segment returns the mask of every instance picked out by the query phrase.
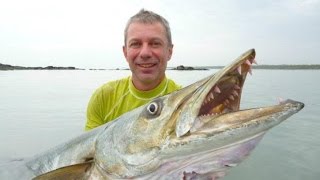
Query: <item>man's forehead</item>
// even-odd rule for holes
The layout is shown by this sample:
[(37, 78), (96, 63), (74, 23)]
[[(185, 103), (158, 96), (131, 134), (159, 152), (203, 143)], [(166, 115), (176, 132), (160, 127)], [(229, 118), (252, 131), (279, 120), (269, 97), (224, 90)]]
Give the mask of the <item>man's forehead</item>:
[(158, 22), (154, 23), (146, 23), (134, 22), (129, 25), (127, 33), (127, 40), (143, 38), (157, 38), (161, 39), (165, 38), (166, 40), (166, 36), (165, 29), (162, 24)]
[(146, 29), (158, 29), (164, 31), (165, 31), (165, 27), (159, 22), (155, 22), (151, 23), (147, 22), (146, 23), (142, 22), (132, 22), (128, 27), (128, 32), (133, 31), (141, 30)]

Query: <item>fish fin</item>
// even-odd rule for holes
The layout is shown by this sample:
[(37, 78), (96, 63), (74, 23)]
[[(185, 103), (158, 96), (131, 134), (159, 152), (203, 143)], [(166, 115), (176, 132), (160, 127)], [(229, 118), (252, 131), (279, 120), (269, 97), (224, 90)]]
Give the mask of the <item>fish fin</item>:
[(86, 176), (89, 176), (92, 165), (92, 161), (90, 162), (82, 163), (64, 167), (51, 171), (33, 178), (33, 180), (57, 180), (66, 179), (71, 180), (82, 179), (86, 179)]

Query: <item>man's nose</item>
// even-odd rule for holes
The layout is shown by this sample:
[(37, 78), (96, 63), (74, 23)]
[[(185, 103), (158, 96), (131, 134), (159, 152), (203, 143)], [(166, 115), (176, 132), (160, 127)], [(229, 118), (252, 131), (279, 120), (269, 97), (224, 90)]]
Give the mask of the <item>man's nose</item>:
[(141, 47), (140, 55), (142, 59), (147, 59), (151, 57), (152, 55), (152, 51), (151, 47), (147, 44), (143, 44), (142, 49)]

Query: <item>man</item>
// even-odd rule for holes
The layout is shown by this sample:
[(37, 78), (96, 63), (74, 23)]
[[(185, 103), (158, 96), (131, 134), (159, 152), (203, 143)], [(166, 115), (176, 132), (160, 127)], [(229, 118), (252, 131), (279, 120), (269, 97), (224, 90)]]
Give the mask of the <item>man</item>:
[(87, 131), (115, 119), (121, 115), (138, 107), (148, 102), (154, 98), (170, 93), (181, 88), (182, 87), (166, 77), (165, 72), (167, 66), (167, 62), (171, 59), (173, 48), (169, 23), (161, 16), (150, 11), (142, 10), (129, 19), (124, 34), (124, 39), (123, 53), (129, 65), (132, 75), (128, 77), (106, 83), (95, 91), (89, 102), (87, 110), (87, 120), (85, 128)]

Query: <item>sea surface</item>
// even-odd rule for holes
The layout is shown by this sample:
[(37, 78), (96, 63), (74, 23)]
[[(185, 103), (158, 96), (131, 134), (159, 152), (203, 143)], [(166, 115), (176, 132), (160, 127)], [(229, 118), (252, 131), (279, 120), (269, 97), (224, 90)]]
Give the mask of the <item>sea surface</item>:
[[(94, 90), (105, 82), (130, 75), (130, 70), (108, 70), (100, 71), (78, 70), (57, 70), (53, 71), (45, 70), (21, 70), (19, 71), (0, 71), (0, 163), (8, 160), (29, 157), (83, 133), (84, 129), (86, 107), (90, 97)], [(320, 70), (254, 70), (252, 76), (248, 75), (244, 88), (242, 97), (241, 108), (246, 108), (272, 105), (278, 103), (278, 98), (298, 100), (305, 103), (305, 108), (278, 126), (268, 132), (257, 147), (247, 159), (238, 166), (231, 169), (223, 180), (318, 180), (320, 176), (320, 87), (319, 79)], [(184, 86), (190, 84), (218, 70), (213, 69), (206, 71), (179, 71), (167, 70), (167, 76)]]

